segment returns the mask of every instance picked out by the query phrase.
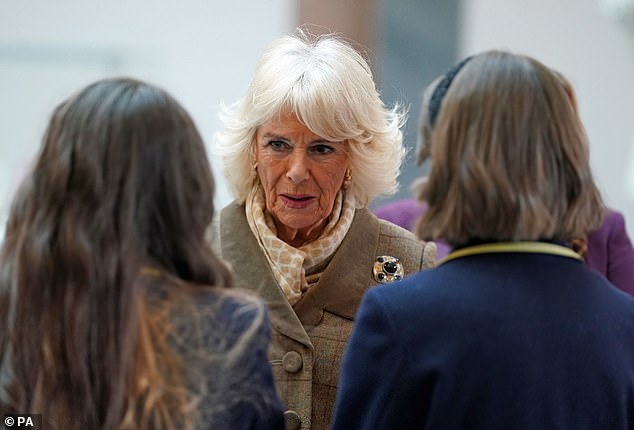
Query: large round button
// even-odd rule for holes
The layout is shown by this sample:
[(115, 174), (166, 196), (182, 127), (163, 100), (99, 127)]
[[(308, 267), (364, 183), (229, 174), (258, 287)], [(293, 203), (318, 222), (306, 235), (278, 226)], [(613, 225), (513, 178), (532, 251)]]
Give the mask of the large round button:
[(293, 351), (289, 351), (283, 356), (282, 361), (283, 368), (290, 373), (296, 373), (301, 369), (303, 365), (303, 361), (302, 357), (299, 352)]
[(285, 424), (286, 430), (299, 430), (301, 426), (301, 420), (298, 413), (292, 410), (288, 410), (284, 412)]

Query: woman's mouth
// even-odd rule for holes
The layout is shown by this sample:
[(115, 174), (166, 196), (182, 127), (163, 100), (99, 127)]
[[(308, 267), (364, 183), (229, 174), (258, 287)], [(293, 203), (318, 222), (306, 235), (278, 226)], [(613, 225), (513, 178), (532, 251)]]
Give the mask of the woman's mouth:
[(286, 206), (290, 208), (297, 209), (302, 209), (307, 207), (313, 202), (315, 198), (309, 195), (297, 195), (282, 194), (280, 197)]

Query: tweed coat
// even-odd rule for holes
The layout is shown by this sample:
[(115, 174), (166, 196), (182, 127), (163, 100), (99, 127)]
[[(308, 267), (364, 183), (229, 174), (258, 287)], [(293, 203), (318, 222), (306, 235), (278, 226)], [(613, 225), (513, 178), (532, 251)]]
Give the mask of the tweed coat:
[(377, 256), (386, 255), (400, 258), (406, 276), (433, 266), (436, 252), (435, 243), (419, 241), (411, 232), (377, 218), (367, 209), (357, 209), (348, 233), (323, 272), (318, 284), (310, 288), (293, 308), (277, 284), (266, 259), (247, 223), (244, 205), (233, 203), (223, 209), (215, 225), (215, 245), (223, 258), (231, 264), (239, 286), (256, 291), (269, 305), (273, 333), (269, 356), (273, 369), (277, 387), (286, 405), (286, 425), (288, 430), (320, 430), (329, 428), (337, 390), (339, 369), (345, 345), (351, 332), (355, 314), (365, 291), (377, 283), (372, 270)]

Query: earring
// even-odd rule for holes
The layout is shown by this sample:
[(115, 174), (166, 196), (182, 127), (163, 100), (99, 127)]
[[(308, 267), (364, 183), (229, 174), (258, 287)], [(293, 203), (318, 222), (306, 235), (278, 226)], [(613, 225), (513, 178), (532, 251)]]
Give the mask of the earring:
[(345, 191), (346, 190), (348, 189), (350, 185), (352, 180), (352, 176), (351, 172), (349, 168), (347, 168), (345, 173), (344, 180), (342, 187)]
[(252, 165), (252, 167), (253, 171), (257, 171), (258, 164), (257, 160), (255, 160)]

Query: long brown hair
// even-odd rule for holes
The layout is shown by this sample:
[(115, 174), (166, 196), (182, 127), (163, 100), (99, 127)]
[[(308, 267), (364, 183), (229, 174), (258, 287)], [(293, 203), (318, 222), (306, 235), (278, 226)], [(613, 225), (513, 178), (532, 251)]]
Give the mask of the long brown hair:
[(567, 241), (584, 236), (601, 222), (604, 206), (590, 169), (588, 143), (584, 129), (566, 88), (556, 73), (533, 58), (501, 51), (488, 51), (473, 57), (456, 73), (442, 100), (435, 125), (421, 150), (430, 152), (431, 164), (428, 180), (420, 187), (420, 198), (429, 202), (429, 208), (417, 226), (417, 233), (423, 238), (443, 238), (453, 245), (461, 245), (473, 240), (550, 240)]
[(163, 272), (160, 295), (167, 300), (179, 300), (175, 293), (184, 280), (189, 285), (229, 285), (231, 276), (223, 264), (216, 258), (205, 240), (205, 231), (213, 215), (214, 182), (201, 137), (187, 112), (166, 92), (154, 86), (131, 79), (105, 79), (87, 87), (54, 109), (36, 163), (16, 194), (8, 220), (0, 261), (0, 409), (6, 413), (41, 413), (52, 428), (69, 429), (183, 428), (186, 424), (186, 410), (190, 400), (182, 382), (183, 365), (167, 341), (170, 325), (164, 309), (148, 298), (157, 294), (147, 276)]

